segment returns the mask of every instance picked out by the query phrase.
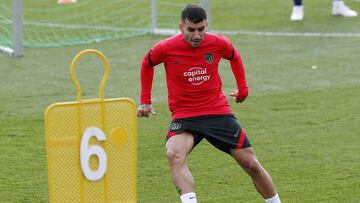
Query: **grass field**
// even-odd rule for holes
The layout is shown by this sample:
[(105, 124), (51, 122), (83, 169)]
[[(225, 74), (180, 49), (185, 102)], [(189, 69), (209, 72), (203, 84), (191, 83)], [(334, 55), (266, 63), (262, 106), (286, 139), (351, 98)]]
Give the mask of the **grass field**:
[[(283, 202), (333, 202), (360, 203), (360, 111), (360, 68), (359, 63), (360, 37), (295, 37), (234, 35), (229, 37), (241, 53), (246, 67), (250, 95), (245, 103), (238, 105), (230, 102), (234, 111), (248, 134), (260, 161), (272, 176)], [(44, 111), (52, 103), (63, 101), (72, 101), (76, 99), (75, 90), (70, 79), (70, 63), (75, 54), (84, 49), (93, 48), (102, 51), (109, 59), (111, 70), (105, 93), (106, 98), (128, 97), (138, 102), (139, 86), (139, 63), (146, 51), (164, 36), (145, 35), (122, 40), (108, 41), (86, 45), (57, 48), (25, 49), (25, 57), (14, 59), (0, 53), (0, 202), (48, 202), (48, 189), (44, 131)], [(212, 11), (214, 27), (218, 29), (257, 31), (339, 33), (360, 33), (360, 17), (349, 19), (330, 16), (330, 1), (315, 0), (306, 2), (306, 21), (294, 23), (289, 20), (291, 2), (258, 0), (250, 1), (213, 1), (219, 9)], [(169, 202), (179, 202), (178, 196), (171, 180), (164, 148), (164, 137), (170, 121), (170, 115), (167, 109), (167, 99), (163, 67), (159, 66), (156, 70), (153, 92), (153, 99), (158, 115), (149, 119), (138, 119), (138, 201), (144, 203)], [(188, 164), (195, 178), (199, 202), (227, 202), (263, 202), (256, 192), (249, 178), (230, 157), (218, 151), (205, 141), (189, 155)], [(79, 63), (77, 74), (86, 99), (97, 97), (98, 86), (102, 73), (102, 64), (91, 56)], [(224, 61), (220, 67), (225, 92), (231, 92), (235, 84), (228, 62)], [(360, 12), (360, 2), (348, 0), (351, 7)]]

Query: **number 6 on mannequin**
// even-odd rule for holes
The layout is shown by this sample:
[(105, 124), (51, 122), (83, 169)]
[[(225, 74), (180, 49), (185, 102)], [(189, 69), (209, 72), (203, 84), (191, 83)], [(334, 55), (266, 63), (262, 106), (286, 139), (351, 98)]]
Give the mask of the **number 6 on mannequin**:
[[(102, 130), (98, 128), (91, 127), (86, 129), (81, 139), (80, 152), (80, 158), (81, 168), (85, 177), (89, 180), (92, 181), (96, 181), (101, 179), (105, 174), (107, 166), (107, 159), (106, 154), (103, 148), (97, 145), (93, 145), (89, 147), (88, 148), (89, 141), (91, 137), (95, 137), (98, 141), (105, 141), (106, 137)], [(98, 166), (97, 170), (93, 171), (90, 167), (89, 160), (90, 162), (90, 157), (94, 155), (94, 156), (97, 156), (98, 160)]]

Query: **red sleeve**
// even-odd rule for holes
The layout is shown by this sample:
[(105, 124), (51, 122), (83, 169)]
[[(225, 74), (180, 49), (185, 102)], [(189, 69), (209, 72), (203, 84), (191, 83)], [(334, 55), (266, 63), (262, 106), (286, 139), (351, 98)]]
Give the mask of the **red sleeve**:
[(231, 42), (227, 38), (223, 37), (224, 41), (224, 49), (223, 47), (224, 53), (223, 58), (224, 58), (230, 61), (230, 64), (231, 68), (236, 80), (238, 90), (240, 91), (244, 89), (247, 91), (247, 85), (246, 80), (245, 71), (242, 59), (239, 53), (233, 46)]
[(151, 93), (154, 74), (154, 66), (158, 65), (164, 61), (164, 52), (163, 43), (159, 42), (150, 49), (147, 53), (143, 58), (141, 63), (140, 72), (141, 89), (140, 92), (140, 104), (151, 104)]
[(242, 59), (240, 55), (236, 49), (234, 47), (233, 50), (233, 57), (230, 61), (230, 65), (233, 73), (235, 77), (238, 89), (239, 90), (243, 89), (247, 89), (247, 84), (246, 80), (245, 71)]

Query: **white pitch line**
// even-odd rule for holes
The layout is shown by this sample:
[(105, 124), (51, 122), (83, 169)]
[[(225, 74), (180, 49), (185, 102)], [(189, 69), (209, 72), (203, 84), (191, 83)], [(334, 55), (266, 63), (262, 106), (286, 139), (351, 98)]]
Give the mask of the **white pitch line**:
[(271, 32), (251, 31), (220, 31), (212, 30), (212, 32), (217, 33), (228, 35), (241, 35), (260, 36), (276, 36), (295, 37), (360, 37), (360, 33), (332, 33), (312, 32)]
[[(211, 30), (212, 33), (215, 33), (227, 35), (239, 35), (260, 36), (274, 36), (295, 37), (360, 37), (360, 33), (331, 33), (311, 32), (271, 32), (251, 31), (233, 31), (215, 30)], [(179, 31), (175, 29), (157, 29), (152, 33), (160, 35), (174, 35), (178, 33), (179, 33)]]
[[(38, 22), (33, 22), (29, 21), (31, 22), (24, 22), (24, 25), (36, 26), (41, 27), (60, 28), (69, 29), (86, 29), (101, 30), (120, 31), (146, 31), (150, 29), (138, 28), (126, 28), (107, 26), (94, 26), (90, 25), (70, 24), (62, 24), (58, 23)], [(12, 24), (12, 22), (10, 21), (0, 21), (0, 23), (7, 24)]]
[(2, 46), (0, 46), (0, 51), (11, 56), (14, 54), (14, 50), (8, 47)]
[[(345, 37), (360, 37), (360, 33), (356, 32), (341, 33), (341, 32), (336, 33), (328, 32), (287, 32), (253, 31), (231, 30), (233, 31), (219, 30), (211, 30), (211, 32), (216, 33), (228, 35), (237, 35), (260, 36), (273, 36), (296, 37), (340, 37), (338, 38)], [(39, 26), (44, 27), (53, 27), (71, 29), (92, 29), (99, 30), (122, 31), (138, 31), (142, 32), (151, 31), (150, 29), (136, 28), (126, 28), (106, 26), (95, 26), (87, 25), (71, 24), (67, 24), (36, 22), (24, 22), (25, 25)], [(165, 35), (173, 35), (179, 32), (177, 29), (157, 29), (153, 31), (154, 34)], [(7, 24), (11, 24), (11, 21), (6, 21), (2, 20), (0, 23)]]

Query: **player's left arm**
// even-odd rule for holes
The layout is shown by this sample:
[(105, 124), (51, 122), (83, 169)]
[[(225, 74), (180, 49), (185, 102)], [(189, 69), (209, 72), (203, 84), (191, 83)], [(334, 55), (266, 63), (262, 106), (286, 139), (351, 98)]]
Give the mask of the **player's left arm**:
[(239, 53), (236, 49), (228, 39), (224, 38), (225, 39), (224, 48), (224, 58), (229, 60), (230, 61), (230, 65), (235, 78), (236, 79), (237, 89), (230, 93), (229, 95), (233, 98), (236, 103), (240, 103), (244, 101), (248, 95), (248, 88), (246, 80), (245, 70), (243, 62), (241, 57)]

